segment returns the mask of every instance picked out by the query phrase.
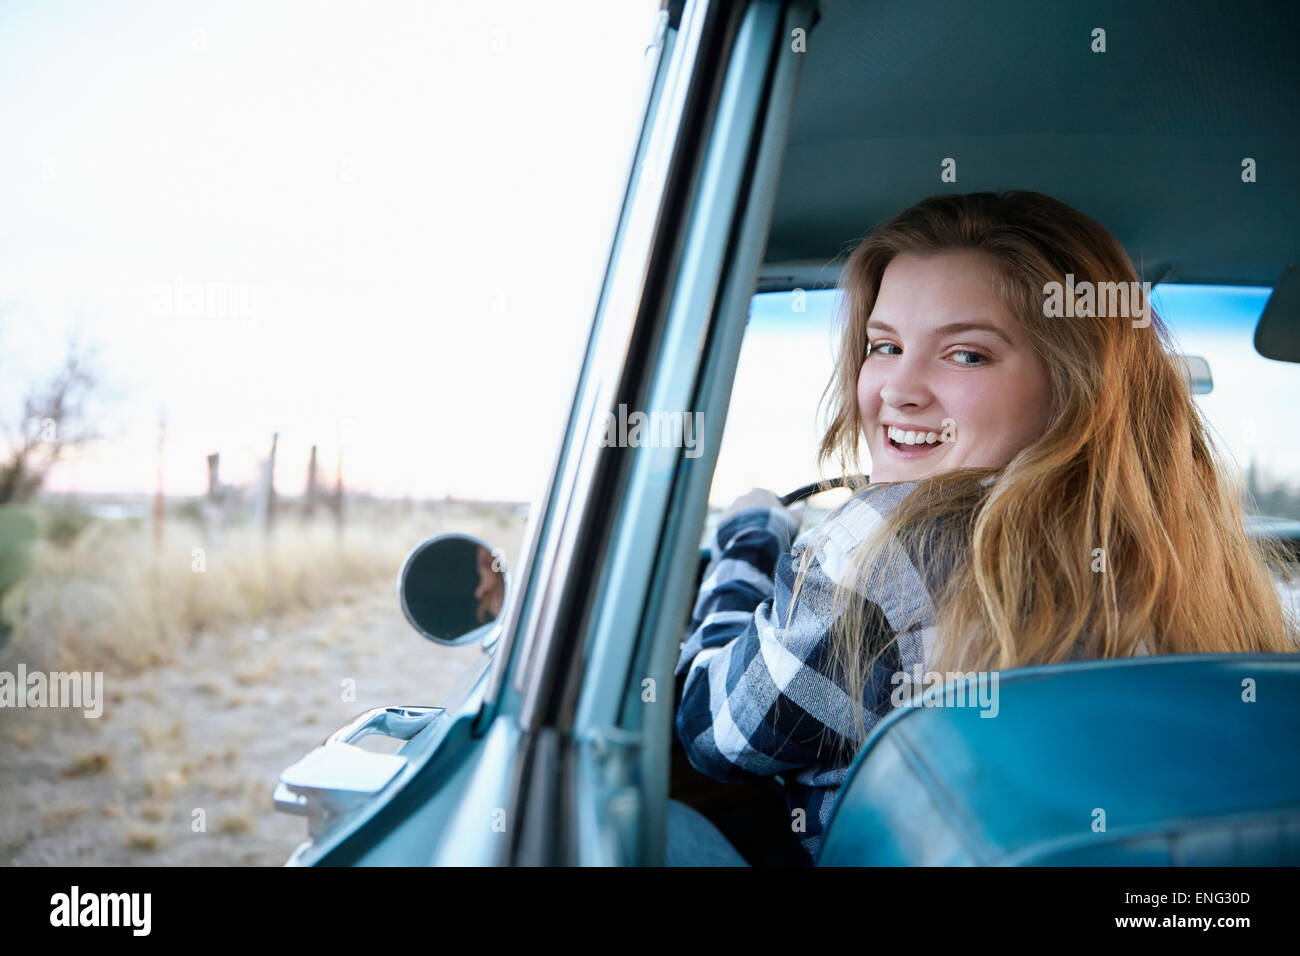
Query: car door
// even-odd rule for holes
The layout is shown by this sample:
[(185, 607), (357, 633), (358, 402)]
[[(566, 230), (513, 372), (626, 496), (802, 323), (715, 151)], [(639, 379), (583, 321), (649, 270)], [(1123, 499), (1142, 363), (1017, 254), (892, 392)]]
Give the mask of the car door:
[[(764, 248), (790, 110), (815, 9), (803, 0), (692, 0), (665, 3), (658, 21), (648, 103), (579, 380), (550, 481), (536, 508), (494, 643), (494, 658), (467, 699), (455, 708), (369, 714), (334, 737), (337, 744), (367, 731), (411, 735), (375, 788), (349, 803), (293, 854), (294, 865), (381, 864), (659, 864), (662, 860), (672, 714), (672, 672), (691, 591), (710, 483), (750, 300)], [(692, 430), (664, 441), (609, 427), (630, 413), (683, 422)]]

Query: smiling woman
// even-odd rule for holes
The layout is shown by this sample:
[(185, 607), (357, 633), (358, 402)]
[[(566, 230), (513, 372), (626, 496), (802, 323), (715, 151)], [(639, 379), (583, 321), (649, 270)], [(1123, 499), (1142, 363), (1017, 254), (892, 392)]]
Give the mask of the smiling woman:
[(676, 728), (694, 766), (717, 779), (781, 775), (809, 857), (814, 857), (845, 772), (868, 733), (892, 707), (896, 675), (910, 671), (991, 672), (1031, 665), (1150, 654), (1292, 651), (1296, 625), (1286, 617), (1267, 567), (1268, 551), (1248, 538), (1230, 474), (1193, 399), (1160, 315), (1139, 323), (1089, 310), (1070, 319), (1052, 315), (1043, 291), (1051, 282), (1131, 283), (1137, 274), (1122, 247), (1102, 226), (1059, 201), (1033, 191), (936, 196), (909, 208), (859, 244), (842, 272), (844, 326), (829, 395), (832, 416), (819, 450), (847, 475), (860, 474), (859, 443), (864, 438), (872, 458), (871, 483), (817, 527), (794, 539), (799, 522), (778, 505), (743, 497), (722, 519), (677, 672), (685, 675)]
[(993, 281), (997, 263), (990, 255), (974, 250), (959, 250), (932, 255), (900, 254), (885, 269), (875, 307), (868, 322), (868, 355), (861, 365), (856, 387), (859, 409), (874, 468), (873, 481), (901, 481), (923, 476), (938, 468), (999, 467), (1043, 432), (1049, 419), (1051, 382), (1046, 363), (998, 294)]
[[(1050, 308), (1045, 291), (1056, 283), (1134, 286), (1138, 277), (1124, 249), (1103, 227), (1070, 207), (1036, 192), (934, 197), (905, 211), (859, 246), (845, 267), (846, 321), (834, 387), (838, 411), (822, 442), (821, 456), (855, 460), (858, 431), (865, 433), (876, 468), (872, 481), (923, 480), (878, 537), (902, 536), (911, 551), (955, 572), (946, 578), (932, 640), (941, 670), (1002, 668), (1074, 659), (1152, 653), (1291, 650), (1294, 644), (1263, 558), (1247, 537), (1229, 470), (1186, 386), (1163, 319), (1143, 304), (1144, 323), (1092, 312), (1062, 319)], [(912, 460), (886, 437), (887, 425), (952, 419), (955, 441)], [(856, 671), (861, 618), (850, 603), (840, 655), (848, 670)], [(880, 571), (881, 548), (865, 547), (854, 557), (858, 590)], [(889, 338), (880, 323), (899, 329)]]

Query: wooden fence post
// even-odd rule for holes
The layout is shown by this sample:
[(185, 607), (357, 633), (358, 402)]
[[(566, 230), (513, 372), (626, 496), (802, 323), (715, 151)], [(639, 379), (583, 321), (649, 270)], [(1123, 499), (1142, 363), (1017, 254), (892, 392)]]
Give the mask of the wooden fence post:
[(311, 445), (306, 488), (304, 497), (303, 512), (304, 521), (310, 520), (315, 512), (318, 494), (317, 471), (317, 445)]
[(275, 501), (274, 482), (274, 469), (278, 436), (278, 432), (273, 434), (269, 458), (262, 464), (254, 504), (254, 516), (264, 533), (269, 534), (274, 524)]
[(206, 496), (200, 505), (200, 513), (203, 523), (204, 534), (207, 544), (214, 548), (224, 547), (225, 525), (229, 502), (228, 490), (221, 486), (219, 472), (220, 452), (206, 455), (208, 471), (208, 488)]
[(165, 411), (165, 406), (159, 406), (159, 424), (157, 448), (156, 477), (156, 486), (152, 512), (154, 545), (156, 551), (161, 548), (165, 513), (164, 482)]
[(343, 528), (343, 453), (341, 445), (340, 447), (337, 460), (335, 486), (332, 498), (332, 509), (334, 513), (336, 532), (336, 536), (341, 536)]

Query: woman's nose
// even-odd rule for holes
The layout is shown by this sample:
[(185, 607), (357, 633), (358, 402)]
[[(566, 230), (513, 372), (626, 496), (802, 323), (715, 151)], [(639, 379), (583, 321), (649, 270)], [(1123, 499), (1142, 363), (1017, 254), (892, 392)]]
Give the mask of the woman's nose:
[(909, 406), (922, 406), (929, 402), (930, 391), (923, 374), (914, 362), (909, 362), (905, 356), (901, 361), (893, 364), (880, 389), (881, 400), (887, 406), (898, 408)]

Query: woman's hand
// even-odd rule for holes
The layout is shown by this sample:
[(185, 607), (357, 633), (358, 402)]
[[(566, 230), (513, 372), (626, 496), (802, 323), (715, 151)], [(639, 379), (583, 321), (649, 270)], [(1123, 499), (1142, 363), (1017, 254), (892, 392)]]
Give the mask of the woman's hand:
[[(724, 513), (722, 520), (729, 518), (733, 515), (748, 508), (761, 507), (787, 510), (778, 496), (769, 489), (754, 488), (737, 498)], [(789, 512), (798, 524), (800, 518), (800, 514)]]

